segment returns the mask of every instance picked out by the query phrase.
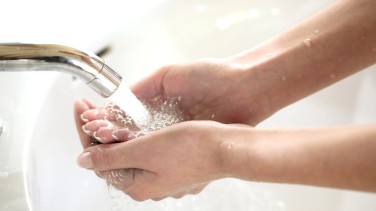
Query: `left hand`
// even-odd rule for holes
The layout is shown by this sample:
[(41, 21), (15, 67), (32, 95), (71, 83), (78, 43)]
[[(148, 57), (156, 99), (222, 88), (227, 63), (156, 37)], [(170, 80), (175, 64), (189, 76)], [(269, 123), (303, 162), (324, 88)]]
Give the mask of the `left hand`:
[(221, 141), (225, 136), (227, 126), (222, 124), (208, 121), (196, 121), (180, 123), (151, 133), (145, 136), (139, 137), (131, 141), (112, 144), (103, 144), (90, 147), (90, 140), (89, 136), (82, 132), (81, 127), (84, 123), (77, 115), (88, 109), (93, 107), (82, 101), (76, 102), (76, 118), (78, 130), (85, 149), (84, 153), (79, 156), (78, 162), (81, 167), (93, 170), (101, 177), (105, 179), (117, 188), (121, 190), (137, 201), (142, 201), (148, 199), (158, 200), (168, 197), (174, 197), (178, 198), (184, 195), (199, 192), (210, 182), (217, 179), (223, 178), (227, 175), (221, 155)]

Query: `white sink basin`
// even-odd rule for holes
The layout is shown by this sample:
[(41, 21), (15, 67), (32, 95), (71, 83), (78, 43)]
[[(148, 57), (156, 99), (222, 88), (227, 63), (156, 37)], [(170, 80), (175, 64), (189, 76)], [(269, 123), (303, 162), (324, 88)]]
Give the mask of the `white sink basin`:
[[(91, 172), (78, 168), (75, 163), (76, 156), (82, 151), (73, 121), (73, 101), (78, 98), (89, 98), (102, 106), (106, 101), (84, 84), (68, 75), (47, 73), (17, 73), (0, 75), (0, 116), (5, 122), (6, 130), (0, 138), (0, 210), (66, 211), (141, 210), (225, 210), (245, 210), (270, 211), (275, 210), (306, 211), (329, 210), (333, 211), (376, 210), (376, 196), (372, 194), (302, 186), (244, 182), (230, 179), (214, 182), (204, 192), (197, 196), (188, 196), (180, 200), (169, 199), (158, 202), (135, 202), (127, 198), (112, 198), (105, 183)], [(310, 1), (287, 0), (283, 1), (173, 1), (164, 3), (127, 27), (112, 39), (110, 54), (105, 59), (107, 64), (124, 76), (126, 83), (132, 83), (164, 64), (194, 60), (205, 57), (219, 57), (231, 55), (250, 48), (268, 39), (333, 2), (328, 0)], [(376, 74), (374, 68), (370, 69), (345, 80), (295, 104), (284, 109), (260, 125), (262, 127), (280, 125), (293, 125), (314, 126), (373, 122), (376, 116), (376, 98), (374, 94), (376, 87)], [(42, 87), (39, 77), (46, 78)], [(16, 86), (16, 92), (9, 91)]]
[(0, 118), (4, 127), (0, 139), (0, 210), (28, 210), (27, 200), (28, 200), (24, 182), (26, 178), (24, 169), (25, 165), (25, 153), (28, 149), (27, 147), (33, 133), (33, 127), (38, 115), (39, 110), (44, 101), (44, 97), (49, 90), (40, 84), (41, 81), (46, 81), (45, 85), (47, 88), (54, 79), (54, 74), (34, 73), (25, 73), (21, 74), (13, 73), (1, 73), (0, 78), (1, 89), (0, 90)]

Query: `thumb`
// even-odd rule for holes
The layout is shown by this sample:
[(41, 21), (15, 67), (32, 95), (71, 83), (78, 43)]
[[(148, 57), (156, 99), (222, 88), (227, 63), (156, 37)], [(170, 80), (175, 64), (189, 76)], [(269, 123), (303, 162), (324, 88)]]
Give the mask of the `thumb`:
[(151, 99), (158, 96), (163, 95), (163, 81), (166, 74), (169, 71), (170, 67), (166, 66), (159, 69), (153, 73), (130, 87), (132, 91), (138, 98), (143, 99)]
[(80, 167), (96, 171), (104, 171), (117, 169), (132, 168), (139, 168), (138, 163), (135, 162), (139, 159), (134, 159), (134, 154), (135, 148), (137, 144), (133, 144), (132, 142), (122, 142), (124, 143), (112, 144), (102, 144), (93, 146), (86, 149), (83, 153), (79, 155), (77, 159), (77, 163)]

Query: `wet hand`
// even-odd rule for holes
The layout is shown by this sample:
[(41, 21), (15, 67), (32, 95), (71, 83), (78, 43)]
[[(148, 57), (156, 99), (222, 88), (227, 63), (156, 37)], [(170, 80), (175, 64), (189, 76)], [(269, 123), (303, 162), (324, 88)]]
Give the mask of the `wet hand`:
[(78, 163), (82, 167), (96, 171), (99, 176), (105, 179), (113, 186), (121, 190), (136, 200), (141, 201), (148, 199), (160, 200), (166, 197), (180, 197), (186, 194), (197, 193), (211, 181), (222, 178), (226, 176), (220, 151), (221, 139), (225, 136), (226, 130), (226, 126), (219, 123), (202, 121), (194, 122), (181, 123), (162, 129), (126, 142), (111, 144), (103, 144), (87, 148), (78, 158)]
[(148, 77), (131, 87), (132, 90), (138, 98), (148, 100), (159, 98), (182, 97), (183, 101), (181, 107), (182, 111), (186, 112), (193, 120), (212, 120), (224, 123), (239, 123), (255, 125), (270, 115), (267, 104), (268, 100), (260, 89), (258, 79), (250, 77), (248, 71), (249, 67), (237, 65), (225, 59), (217, 60), (202, 60), (191, 63), (165, 66), (161, 68)]
[[(113, 143), (121, 141), (126, 141), (134, 138), (136, 133), (140, 130), (134, 123), (122, 110), (115, 105), (110, 103), (110, 104), (103, 108), (98, 108), (88, 109), (83, 112), (80, 117), (82, 124), (82, 131), (87, 135), (93, 138), (100, 143)], [(129, 119), (129, 121), (125, 121), (125, 119)], [(117, 107), (117, 109), (113, 108)]]

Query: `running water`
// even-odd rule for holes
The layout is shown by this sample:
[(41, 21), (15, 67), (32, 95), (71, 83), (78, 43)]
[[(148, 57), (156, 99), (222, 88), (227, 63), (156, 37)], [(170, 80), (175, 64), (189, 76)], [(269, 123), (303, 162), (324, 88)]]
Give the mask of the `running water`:
[(146, 102), (140, 101), (125, 84), (122, 84), (115, 93), (111, 97), (112, 103), (105, 107), (105, 110), (107, 114), (107, 120), (114, 122), (117, 125), (124, 128), (129, 128), (133, 129), (132, 138), (138, 137), (159, 129), (184, 121), (191, 119), (179, 109), (179, 105), (182, 99), (181, 97), (167, 98), (166, 99), (158, 98), (153, 99)]
[[(238, 180), (230, 179), (218, 182), (214, 182), (200, 194), (196, 196), (186, 196), (181, 199), (177, 199), (168, 198), (158, 202), (150, 201), (142, 202), (137, 202), (133, 200), (125, 194), (114, 187), (130, 178), (133, 173), (134, 169), (123, 169), (109, 172), (107, 179), (109, 195), (111, 199), (111, 211), (123, 211), (127, 210), (138, 211), (146, 211), (150, 210), (157, 211), (202, 211), (211, 210), (226, 211), (230, 210), (271, 211), (281, 211), (285, 210), (285, 205), (283, 201), (277, 199), (270, 191), (259, 189), (252, 184)], [(130, 91), (126, 85), (122, 84), (113, 96), (111, 97), (113, 102), (108, 106), (105, 107), (106, 112), (112, 114), (107, 117), (109, 121), (113, 121), (119, 127), (131, 127), (136, 128), (130, 139), (145, 135), (153, 131), (190, 119), (180, 108), (183, 101), (182, 97), (168, 98), (158, 98), (146, 102), (142, 102)]]
[(131, 117), (137, 126), (141, 127), (148, 124), (149, 116), (149, 114), (145, 107), (130, 90), (125, 83), (122, 83), (118, 88), (114, 94), (110, 97), (114, 104), (118, 105), (121, 109), (127, 113), (127, 115)]

